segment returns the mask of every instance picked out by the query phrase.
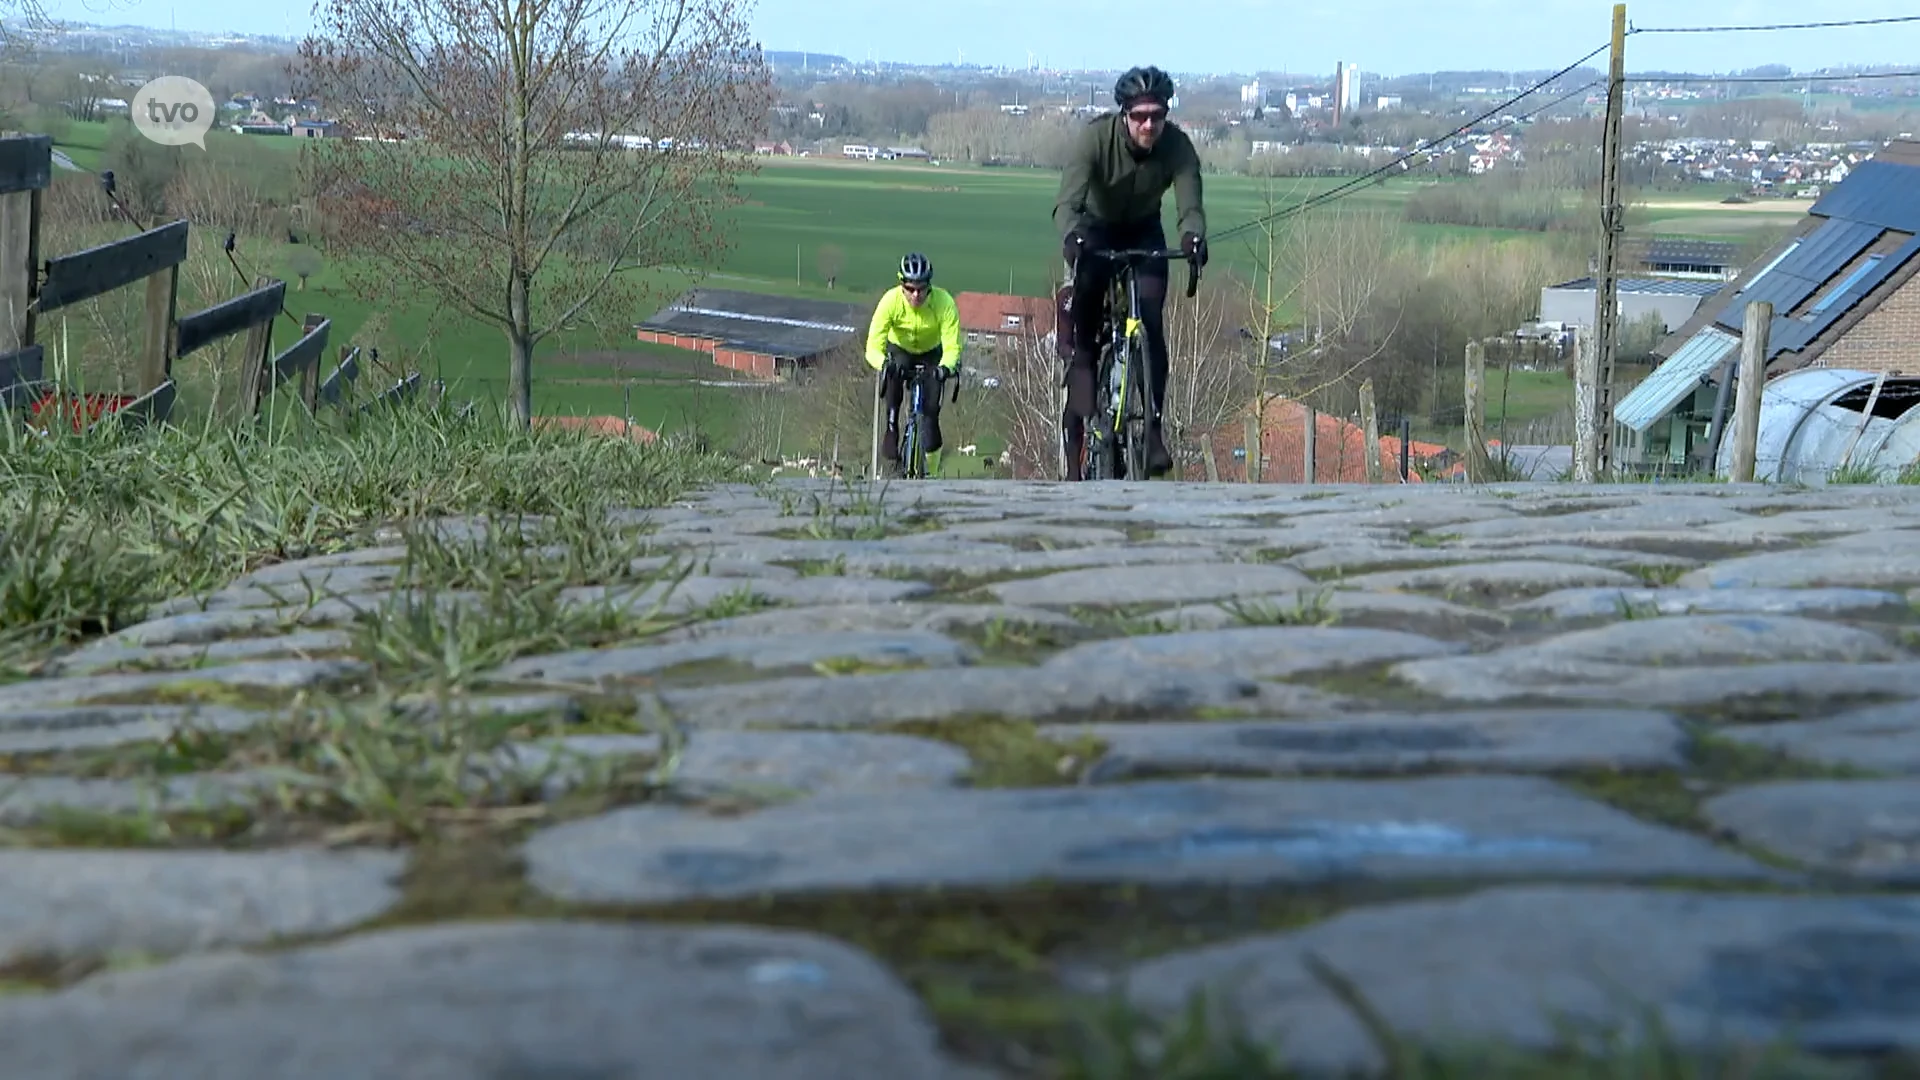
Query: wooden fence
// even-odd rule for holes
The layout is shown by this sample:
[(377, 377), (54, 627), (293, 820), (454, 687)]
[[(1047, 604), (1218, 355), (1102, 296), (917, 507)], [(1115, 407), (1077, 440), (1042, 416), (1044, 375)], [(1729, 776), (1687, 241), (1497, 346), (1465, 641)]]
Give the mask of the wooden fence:
[[(43, 134), (0, 137), (0, 316), (0, 406), (37, 408), (69, 397), (45, 378), (43, 347), (34, 340), (39, 316), (124, 288), (142, 286), (145, 293), (144, 336), (133, 395), (118, 395), (88, 411), (114, 413), (135, 424), (165, 423), (175, 402), (174, 360), (244, 331), (242, 398), (252, 415), (277, 386), (298, 376), (302, 401), (311, 412), (322, 403), (344, 407), (346, 388), (359, 373), (359, 349), (341, 349), (336, 371), (323, 382), (316, 377), (332, 325), (325, 316), (308, 315), (297, 340), (275, 355), (272, 348), (274, 323), (284, 310), (285, 281), (257, 277), (250, 292), (177, 318), (179, 271), (188, 254), (189, 222), (180, 219), (123, 239), (42, 261), (40, 243), (42, 197), (52, 178), (51, 139)], [(417, 376), (381, 394), (381, 402), (408, 395), (419, 385)]]

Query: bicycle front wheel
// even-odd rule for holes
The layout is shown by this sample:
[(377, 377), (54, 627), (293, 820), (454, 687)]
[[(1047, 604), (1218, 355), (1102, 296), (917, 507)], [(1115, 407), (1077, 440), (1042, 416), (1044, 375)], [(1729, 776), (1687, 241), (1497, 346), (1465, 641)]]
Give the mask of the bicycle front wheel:
[(1146, 349), (1143, 334), (1136, 332), (1128, 336), (1126, 347), (1127, 379), (1126, 405), (1124, 417), (1120, 418), (1120, 440), (1123, 444), (1127, 479), (1141, 481), (1149, 479), (1147, 465), (1147, 428), (1150, 412), (1147, 390), (1148, 374)]
[(927, 454), (922, 433), (926, 422), (923, 414), (915, 414), (912, 423), (913, 434), (908, 459), (909, 477), (925, 479), (927, 475)]

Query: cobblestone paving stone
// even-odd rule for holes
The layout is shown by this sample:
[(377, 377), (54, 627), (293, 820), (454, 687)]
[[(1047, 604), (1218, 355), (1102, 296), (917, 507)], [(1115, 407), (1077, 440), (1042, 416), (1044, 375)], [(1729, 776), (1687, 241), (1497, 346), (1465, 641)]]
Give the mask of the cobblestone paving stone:
[[(409, 580), (409, 532), (383, 527), (360, 549), (263, 567), (67, 652), (0, 696), (0, 1036), (11, 1076), (373, 1077), (400, 1060), (417, 1076), (1008, 1078), (1057, 1075), (1056, 998), (1108, 994), (1144, 1024), (1173, 1023), (1201, 990), (1307, 1074), (1383, 1065), (1351, 992), (1404, 1035), (1548, 1046), (1556, 1013), (1609, 1022), (1651, 1008), (1680, 1043), (1783, 1038), (1830, 1055), (1920, 1049), (1920, 487), (1075, 485), (939, 482), (878, 487), (802, 481), (720, 487), (612, 516), (645, 550), (549, 590), (544, 625), (497, 626), (514, 599), (471, 572)], [(434, 522), (435, 544), (505, 543), (513, 522)], [(596, 557), (547, 542), (529, 557)]]

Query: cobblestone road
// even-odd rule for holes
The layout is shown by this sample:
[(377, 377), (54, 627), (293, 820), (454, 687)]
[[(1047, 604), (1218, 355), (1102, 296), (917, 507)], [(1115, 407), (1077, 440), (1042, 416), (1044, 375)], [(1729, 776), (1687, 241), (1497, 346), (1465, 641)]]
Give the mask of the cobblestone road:
[[(185, 721), (236, 749), (291, 700), (356, 700), (380, 665), (355, 617), (391, 599), (404, 546), (387, 545), (268, 568), (70, 653), (39, 677), (0, 686), (0, 828), (15, 836), (0, 861), (0, 1037), (10, 1074), (25, 1077), (371, 1077), (562, 1077), (951, 1078), (1019, 1075), (1020, 1060), (981, 1036), (936, 948), (885, 956), (859, 896), (930, 888), (1019, 914), (1137, 887), (1164, 907), (1074, 909), (1096, 931), (1026, 967), (1062, 990), (1118, 991), (1146, 1016), (1177, 1013), (1191, 989), (1210, 987), (1302, 1068), (1379, 1064), (1379, 1052), (1309, 963), (1321, 957), (1401, 1029), (1543, 1044), (1555, 1012), (1602, 1019), (1655, 1005), (1678, 1038), (1787, 1035), (1830, 1051), (1920, 1044), (1920, 487), (1289, 487), (936, 483), (855, 490), (823, 483), (720, 488), (623, 521), (649, 527), (650, 567), (690, 552), (700, 563), (677, 587), (575, 586), (565, 601), (643, 603), (692, 617), (631, 645), (525, 652), (467, 675), (458, 699), (401, 701), (420, 726), (466, 717), (548, 718), (581, 732), (505, 743), (475, 773), (542, 765), (540, 793), (482, 874), (449, 843), (311, 834), (196, 841), (180, 822), (251, 813), (299, 779), (241, 753), (169, 756), (168, 732)], [(645, 797), (605, 799), (589, 813), (550, 812), (607, 765), (645, 765)]]

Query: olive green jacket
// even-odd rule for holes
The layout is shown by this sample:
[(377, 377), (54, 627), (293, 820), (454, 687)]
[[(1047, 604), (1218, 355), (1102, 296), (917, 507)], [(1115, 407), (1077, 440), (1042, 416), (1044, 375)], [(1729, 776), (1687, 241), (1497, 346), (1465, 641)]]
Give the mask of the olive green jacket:
[(1124, 115), (1112, 112), (1089, 121), (1078, 135), (1062, 175), (1053, 218), (1061, 235), (1092, 221), (1121, 226), (1159, 218), (1166, 189), (1174, 188), (1179, 218), (1177, 232), (1206, 236), (1199, 156), (1188, 134), (1170, 120), (1151, 153), (1136, 159), (1126, 136)]

